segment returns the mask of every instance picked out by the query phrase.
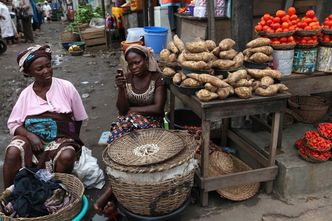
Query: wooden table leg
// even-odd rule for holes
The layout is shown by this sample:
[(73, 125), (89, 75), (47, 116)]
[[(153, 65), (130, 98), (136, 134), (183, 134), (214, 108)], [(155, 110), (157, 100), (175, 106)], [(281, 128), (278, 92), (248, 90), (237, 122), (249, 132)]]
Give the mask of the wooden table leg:
[(229, 128), (230, 124), (230, 119), (228, 118), (226, 118), (222, 120), (222, 126), (221, 130), (222, 128), (221, 135), (221, 146), (224, 147), (227, 145), (227, 132)]
[[(208, 177), (209, 156), (209, 152), (210, 134), (210, 121), (204, 120), (202, 120), (202, 131), (201, 150), (201, 176), (204, 178)], [(208, 192), (207, 192), (203, 189), (201, 189), (201, 202), (202, 206), (208, 206)]]
[(279, 127), (278, 138), (277, 147), (280, 151), (282, 148), (282, 135), (283, 129), (284, 115), (285, 115), (283, 111), (280, 115), (280, 129)]
[(175, 102), (175, 96), (170, 90), (170, 127), (168, 128), (173, 129), (174, 129), (174, 118)]
[[(280, 127), (280, 122), (281, 114), (280, 112), (276, 112), (273, 117), (271, 135), (271, 140), (269, 152), (269, 166), (275, 165), (276, 151), (278, 142), (278, 138)], [(271, 193), (273, 188), (273, 181), (270, 181), (266, 183), (266, 191), (267, 193)]]

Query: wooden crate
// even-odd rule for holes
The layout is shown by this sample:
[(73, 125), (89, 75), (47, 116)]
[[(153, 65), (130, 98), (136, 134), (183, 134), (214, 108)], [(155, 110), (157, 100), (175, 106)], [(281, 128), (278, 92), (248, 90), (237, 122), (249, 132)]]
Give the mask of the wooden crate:
[(106, 45), (106, 36), (105, 29), (103, 28), (87, 28), (83, 29), (80, 29), (80, 34), (81, 40), (85, 42), (87, 47), (91, 46), (102, 45)]

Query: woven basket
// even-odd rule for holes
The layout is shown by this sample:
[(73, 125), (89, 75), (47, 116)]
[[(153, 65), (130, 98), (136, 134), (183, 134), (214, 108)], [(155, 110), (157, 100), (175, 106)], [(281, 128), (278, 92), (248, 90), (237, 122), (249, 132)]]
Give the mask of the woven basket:
[(299, 48), (307, 49), (314, 48), (319, 44), (317, 43), (315, 44), (297, 44), (296, 47)]
[(256, 35), (261, 36), (261, 37), (266, 36), (266, 31), (262, 30), (264, 31), (257, 31), (259, 32), (255, 31)]
[(130, 211), (136, 214), (148, 216), (157, 216), (169, 213), (177, 209), (186, 201), (190, 194), (192, 186), (193, 186), (194, 170), (175, 178), (166, 180), (162, 182), (149, 185), (141, 185), (132, 183), (128, 183), (109, 175), (110, 181), (114, 194), (121, 205)]
[(307, 141), (305, 141), (304, 146), (307, 148), (316, 152), (320, 152), (321, 153), (325, 152), (330, 151), (332, 146), (331, 145), (328, 149), (324, 150), (318, 150), (315, 148), (309, 145)]
[(332, 47), (332, 42), (330, 41), (331, 42), (326, 42), (320, 41), (320, 45), (328, 47)]
[(327, 161), (328, 160), (325, 160), (319, 159), (309, 155), (304, 155), (299, 151), (298, 150), (299, 155), (305, 160), (309, 162), (315, 163), (319, 163)]
[(325, 34), (332, 34), (332, 29), (324, 28), (323, 28), (322, 32)]
[(316, 29), (318, 30), (300, 30), (296, 31), (296, 35), (299, 36), (311, 36), (319, 34), (322, 30), (320, 29)]
[(61, 181), (68, 189), (74, 199), (73, 203), (69, 206), (63, 208), (52, 214), (44, 216), (39, 217), (27, 218), (13, 218), (3, 215), (5, 214), (0, 213), (0, 217), (4, 221), (60, 221), (58, 220), (64, 221), (71, 220), (80, 212), (82, 205), (82, 198), (84, 191), (84, 187), (82, 182), (75, 176), (70, 174), (62, 173), (55, 173), (55, 178)]
[(287, 50), (294, 49), (296, 45), (297, 44), (273, 44), (271, 45), (273, 49), (278, 50)]
[(286, 37), (291, 36), (296, 32), (294, 31), (288, 31), (290, 32), (285, 32), (269, 33), (267, 31), (266, 36), (273, 38), (275, 38)]
[(304, 123), (313, 123), (317, 121), (323, 117), (327, 112), (329, 107), (327, 100), (319, 96), (295, 96), (288, 99), (288, 103), (290, 110), (294, 113), (293, 117), (297, 120)]
[[(227, 154), (219, 151), (215, 151), (217, 152), (212, 153), (208, 173), (209, 171), (209, 176), (219, 176), (225, 174), (229, 174), (238, 172), (252, 170), (249, 166), (239, 159), (231, 154)], [(250, 198), (254, 196), (258, 191), (261, 183), (253, 183), (249, 184), (243, 184), (243, 185), (227, 187), (216, 190), (220, 196), (233, 201), (242, 201)], [(232, 163), (229, 163), (231, 159)]]

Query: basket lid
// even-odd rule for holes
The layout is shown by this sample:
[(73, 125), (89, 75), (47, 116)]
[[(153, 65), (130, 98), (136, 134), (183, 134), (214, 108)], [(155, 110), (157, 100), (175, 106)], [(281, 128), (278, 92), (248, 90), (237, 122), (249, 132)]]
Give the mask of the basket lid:
[[(216, 176), (244, 171), (252, 169), (249, 166), (239, 159), (231, 154), (227, 154), (220, 151), (216, 151), (211, 154), (211, 159), (209, 162), (209, 166), (208, 170), (209, 176)], [(230, 200), (236, 201), (240, 201), (248, 199), (255, 195), (258, 192), (260, 184), (258, 183), (253, 183), (251, 184), (245, 184), (241, 185), (222, 188), (217, 190), (218, 194), (223, 197)]]
[[(172, 130), (172, 133), (177, 135), (183, 140), (184, 144), (184, 149), (180, 153), (173, 157), (161, 163), (141, 166), (125, 166), (117, 163), (113, 161), (110, 157), (108, 153), (108, 147), (103, 151), (102, 156), (103, 161), (108, 167), (125, 172), (136, 173), (148, 173), (159, 172), (167, 170), (176, 167), (193, 158), (196, 151), (199, 147), (199, 142), (190, 134), (186, 131), (178, 130)], [(144, 129), (147, 130), (149, 129)]]
[(157, 129), (153, 128), (151, 129), (137, 130), (127, 134), (119, 138), (111, 143), (108, 147), (108, 154), (111, 159), (116, 163), (128, 166), (141, 166), (160, 163), (174, 156), (183, 150), (184, 146), (183, 140), (175, 134), (169, 131), (162, 129)]

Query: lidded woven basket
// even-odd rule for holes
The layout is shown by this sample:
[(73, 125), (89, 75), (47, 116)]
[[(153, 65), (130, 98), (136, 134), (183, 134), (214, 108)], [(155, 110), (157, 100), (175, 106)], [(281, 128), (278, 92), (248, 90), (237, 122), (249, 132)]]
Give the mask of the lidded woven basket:
[(61, 173), (55, 173), (55, 179), (59, 180), (66, 186), (68, 190), (71, 194), (74, 199), (72, 203), (70, 205), (63, 208), (59, 210), (54, 213), (44, 216), (27, 218), (13, 218), (6, 216), (0, 212), (0, 220), (5, 221), (58, 221), (60, 220), (65, 221), (69, 221), (79, 214), (82, 206), (82, 198), (84, 191), (84, 186), (82, 182), (75, 176), (71, 174)]
[[(121, 205), (128, 210), (136, 214), (148, 216), (158, 216), (170, 213), (182, 206), (189, 196), (193, 183), (194, 173), (197, 163), (194, 159), (194, 154), (199, 145), (195, 139), (186, 132), (182, 131), (174, 131), (152, 128), (151, 129), (137, 130), (117, 139), (107, 146), (102, 155), (103, 160), (107, 167), (106, 168), (114, 194)], [(123, 150), (122, 154), (119, 149), (121, 146)]]

